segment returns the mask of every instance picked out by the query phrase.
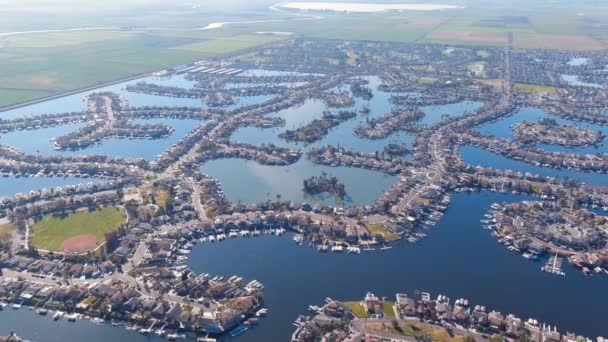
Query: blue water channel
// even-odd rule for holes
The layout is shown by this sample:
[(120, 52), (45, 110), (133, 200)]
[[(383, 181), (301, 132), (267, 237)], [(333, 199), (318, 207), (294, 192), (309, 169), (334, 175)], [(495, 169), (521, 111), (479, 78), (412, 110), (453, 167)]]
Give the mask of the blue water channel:
[[(288, 166), (264, 166), (252, 161), (236, 159), (227, 159), (215, 160), (205, 163), (202, 168), (205, 173), (220, 180), (228, 199), (235, 202), (256, 203), (276, 198), (287, 199), (298, 203), (307, 202), (350, 207), (370, 204), (396, 181), (396, 177), (368, 170), (340, 167), (330, 167), (313, 164), (305, 156), (296, 163)], [(366, 106), (371, 111), (366, 114), (360, 113), (354, 118), (332, 129), (327, 136), (314, 143), (303, 143), (289, 142), (279, 137), (280, 133), (288, 129), (295, 129), (322, 117), (323, 113), (327, 108), (322, 100), (311, 99), (298, 106), (291, 107), (269, 115), (283, 118), (286, 123), (284, 127), (268, 128), (244, 127), (236, 131), (231, 139), (235, 141), (259, 145), (271, 143), (278, 146), (302, 149), (306, 152), (312, 148), (330, 145), (343, 147), (357, 151), (371, 153), (382, 150), (388, 143), (400, 143), (411, 146), (415, 134), (399, 131), (384, 139), (373, 140), (357, 138), (352, 131), (367, 119), (372, 119), (383, 115), (394, 109), (389, 100), (391, 94), (378, 90), (381, 81), (375, 77), (369, 77), (369, 86), (374, 92), (374, 96), (369, 102), (358, 98), (353, 108), (347, 109), (359, 111)], [(339, 201), (327, 196), (307, 197), (302, 189), (303, 181), (308, 177), (321, 175), (323, 172), (331, 176), (335, 176), (344, 184), (348, 195), (346, 201)], [(421, 120), (422, 124), (431, 125), (448, 116), (461, 115), (467, 111), (472, 111), (482, 105), (478, 102), (465, 101), (453, 104), (423, 107), (425, 115)], [(348, 91), (345, 87), (339, 87), (335, 90)]]
[[(563, 331), (573, 331), (591, 336), (607, 335), (605, 312), (602, 303), (608, 303), (606, 276), (587, 277), (565, 264), (566, 278), (540, 272), (541, 262), (531, 262), (509, 251), (497, 242), (488, 231), (481, 229), (480, 220), (493, 202), (508, 202), (524, 200), (529, 197), (483, 192), (471, 194), (456, 194), (444, 217), (428, 233), (428, 237), (413, 245), (403, 242), (392, 244), (393, 249), (355, 255), (320, 253), (304, 245), (296, 247), (289, 237), (238, 238), (215, 244), (198, 244), (192, 252), (188, 264), (195, 271), (229, 276), (234, 274), (262, 282), (269, 315), (235, 341), (287, 341), (293, 329), (292, 322), (310, 306), (322, 303), (327, 296), (342, 300), (360, 300), (368, 290), (391, 299), (396, 292), (412, 292), (416, 289), (445, 294), (453, 299), (464, 297), (504, 313), (513, 313), (523, 318), (533, 317), (559, 327)], [(305, 200), (300, 191), (302, 179), (325, 171), (338, 176), (351, 196), (351, 203), (359, 205), (371, 201), (394, 182), (395, 178), (375, 172), (345, 168), (326, 168), (309, 165), (305, 159), (289, 167), (264, 167), (254, 162), (228, 159), (206, 163), (202, 169), (221, 180), (230, 200), (259, 201), (275, 197), (278, 192), (285, 198)], [(23, 337), (38, 341), (162, 341), (159, 337), (142, 335), (119, 328), (82, 321), (71, 323), (65, 321), (53, 322), (51, 317), (38, 316), (24, 308), (16, 312), (8, 308), (0, 312), (0, 336), (14, 330)], [(394, 140), (410, 144), (414, 136), (404, 133), (398, 133), (386, 139), (374, 141), (354, 138), (351, 130), (366, 117), (362, 114), (334, 129), (320, 142), (308, 145), (287, 143), (277, 136), (284, 129), (292, 129), (320, 116), (325, 107), (320, 101), (311, 100), (296, 108), (291, 108), (274, 114), (287, 119), (286, 127), (278, 129), (243, 128), (235, 133), (231, 139), (256, 144), (271, 142), (283, 146), (297, 146), (303, 149), (330, 144), (343, 146), (366, 152), (375, 152)], [(493, 157), (491, 153), (471, 147), (462, 147), (463, 158), (472, 164), (508, 168), (559, 176), (569, 175), (549, 168), (533, 168), (528, 164)], [(28, 191), (37, 188), (82, 183), (92, 180), (53, 178), (0, 178), (0, 194)], [(103, 144), (94, 147), (95, 153), (152, 158), (165, 149), (153, 147), (164, 142), (150, 141), (150, 145), (137, 145), (131, 140), (121, 140), (110, 148)], [(14, 144), (30, 153), (55, 153), (45, 145), (56, 132), (46, 133), (41, 130), (20, 136), (2, 135), (0, 143)], [(64, 98), (11, 111), (12, 116), (82, 109), (81, 94), (71, 98)], [(355, 108), (370, 105), (369, 117), (375, 117), (391, 110), (388, 94), (377, 91), (370, 102), (358, 100)], [(425, 109), (429, 117), (441, 118), (446, 112), (455, 115), (475, 108), (479, 103), (464, 103)], [(486, 132), (511, 139), (509, 125), (517, 121), (517, 116), (480, 128)], [(520, 118), (533, 119), (538, 113), (533, 110), (523, 110)], [(594, 179), (591, 174), (585, 181), (607, 184), (604, 178)], [(174, 103), (174, 98), (160, 98), (167, 103)], [(184, 132), (192, 128), (193, 122), (184, 126)], [(44, 143), (34, 143), (29, 140), (39, 140)]]

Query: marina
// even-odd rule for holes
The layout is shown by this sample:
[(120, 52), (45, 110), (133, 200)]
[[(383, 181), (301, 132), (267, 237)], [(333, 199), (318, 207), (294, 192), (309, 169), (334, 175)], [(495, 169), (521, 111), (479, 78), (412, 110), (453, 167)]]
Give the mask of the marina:
[[(188, 262), (192, 268), (225, 274), (255, 275), (264, 285), (266, 292), (265, 305), (273, 311), (260, 325), (253, 327), (241, 336), (251, 341), (284, 340), (291, 336), (293, 319), (306, 313), (309, 304), (322, 302), (328, 296), (338, 299), (355, 298), (371, 288), (378, 294), (387, 295), (396, 291), (412, 291), (422, 288), (438, 291), (450, 296), (465, 295), (471, 300), (485, 303), (503, 312), (512, 312), (525, 317), (543, 317), (548, 323), (557, 324), (564, 330), (572, 330), (576, 327), (587, 335), (602, 334), (602, 318), (597, 313), (596, 300), (608, 300), (603, 290), (605, 276), (586, 277), (566, 263), (562, 270), (569, 272), (567, 277), (556, 277), (538, 270), (547, 260), (533, 262), (513, 257), (513, 252), (496, 243), (494, 238), (485, 230), (481, 229), (480, 221), (492, 204), (524, 200), (528, 197), (481, 192), (472, 194), (462, 193), (454, 195), (453, 201), (443, 217), (424, 240), (417, 244), (395, 243), (392, 249), (382, 252), (362, 249), (362, 254), (332, 253), (323, 254), (305, 246), (294, 247), (291, 238), (276, 238), (265, 235), (258, 239), (232, 239), (219, 244), (200, 245), (194, 248)], [(590, 296), (583, 300), (568, 295), (572, 287), (583, 288)], [(581, 314), (576, 318), (558, 310), (561, 305), (567, 305)], [(493, 296), (493, 290), (502, 288), (503, 296)], [(470, 277), (454, 278), (459, 273), (469, 273)], [(447, 282), (452, 285), (446, 290), (438, 284)], [(290, 267), (283, 267), (282, 259), (290, 260)], [(409, 271), (405, 273), (390, 271), (404, 268)], [(291, 284), (287, 290), (284, 286), (285, 282)], [(429, 274), (429, 269), (439, 270)], [(300, 308), (291, 307), (295, 302)], [(316, 288), (325, 288), (323, 293)], [(300, 295), (293, 297), (294, 291)], [(512, 284), (505, 288), (504, 283)]]

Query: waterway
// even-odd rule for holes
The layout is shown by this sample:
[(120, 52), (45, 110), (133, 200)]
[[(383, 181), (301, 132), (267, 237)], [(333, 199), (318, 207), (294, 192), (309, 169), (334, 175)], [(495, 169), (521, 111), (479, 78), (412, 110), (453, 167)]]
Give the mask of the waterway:
[(567, 169), (559, 169), (547, 167), (537, 166), (521, 161), (510, 159), (498, 154), (473, 146), (463, 146), (460, 148), (461, 156), (463, 161), (474, 166), (489, 167), (500, 169), (508, 169), (516, 171), (542, 175), (560, 179), (569, 178), (579, 180), (587, 184), (600, 185), (604, 185), (608, 184), (608, 175), (604, 174), (584, 172)]
[[(492, 167), (539, 174), (554, 177), (562, 178), (567, 177), (580, 180), (586, 183), (591, 184), (603, 185), (608, 184), (608, 175), (603, 174), (583, 172), (565, 169), (558, 169), (532, 165), (525, 162), (510, 159), (477, 147), (467, 146), (461, 147), (461, 155), (464, 161), (472, 165), (477, 166)], [(555, 120), (561, 124), (575, 125), (595, 131), (600, 131), (608, 136), (608, 127), (588, 123), (578, 122), (557, 117), (537, 108), (525, 107), (514, 115), (498, 121), (478, 128), (480, 132), (506, 139), (514, 139), (512, 128), (513, 125), (524, 120), (532, 121), (546, 118), (550, 118)], [(538, 144), (536, 147), (547, 151), (580, 154), (587, 154), (608, 153), (608, 141), (605, 140), (602, 145), (598, 146), (578, 147), (574, 148), (557, 145), (545, 144)]]
[(157, 155), (165, 151), (172, 145), (176, 143), (199, 125), (200, 121), (189, 119), (154, 119), (144, 120), (138, 119), (133, 121), (134, 124), (156, 124), (161, 123), (172, 127), (176, 130), (168, 137), (163, 139), (148, 140), (144, 139), (118, 139), (114, 138), (104, 140), (99, 143), (80, 150), (70, 151), (59, 151), (54, 149), (51, 139), (73, 132), (84, 126), (84, 124), (72, 124), (40, 129), (33, 131), (22, 131), (12, 132), (5, 134), (0, 137), (0, 143), (11, 145), (17, 147), (27, 154), (55, 155), (59, 154), (64, 155), (80, 155), (85, 154), (108, 155), (129, 158), (142, 158), (148, 160), (156, 159)]
[[(256, 279), (264, 284), (265, 302), (270, 314), (257, 325), (237, 338), (226, 337), (225, 340), (260, 341), (286, 341), (294, 328), (291, 324), (300, 314), (307, 314), (307, 305), (319, 305), (327, 296), (341, 300), (360, 300), (368, 290), (391, 299), (395, 293), (428, 290), (435, 296), (440, 293), (455, 299), (461, 297), (504, 313), (513, 313), (523, 318), (533, 317), (550, 324), (555, 324), (563, 331), (573, 331), (593, 336), (606, 335), (604, 310), (601, 304), (608, 302), (608, 294), (605, 290), (606, 276), (587, 276), (565, 264), (566, 277), (560, 277), (539, 271), (544, 261), (533, 262), (515, 254), (496, 242), (489, 231), (481, 229), (480, 220), (493, 202), (509, 202), (529, 199), (524, 196), (484, 192), (468, 194), (454, 194), (452, 203), (439, 223), (428, 232), (429, 236), (413, 245), (403, 242), (392, 244), (393, 248), (383, 252), (377, 251), (353, 255), (328, 253), (322, 254), (306, 246), (295, 246), (290, 237), (263, 236), (258, 238), (237, 238), (214, 244), (199, 244), (192, 251), (188, 264), (194, 271), (228, 276), (236, 274), (247, 279)], [(0, 314), (0, 334), (14, 329), (18, 334), (38, 341), (85, 340), (92, 342), (103, 341), (158, 341), (156, 337), (146, 337), (122, 329), (95, 325), (89, 322), (68, 323), (63, 321), (56, 323), (49, 317), (40, 317), (24, 309), (14, 312), (8, 308)]]
[(307, 305), (323, 303), (327, 296), (341, 300), (360, 300), (368, 290), (391, 299), (397, 291), (411, 293), (415, 290), (429, 290), (435, 295), (442, 293), (454, 299), (462, 297), (504, 313), (513, 313), (523, 318), (533, 317), (551, 324), (557, 324), (560, 329), (585, 333), (593, 336), (606, 335), (604, 309), (597, 304), (608, 301), (608, 294), (605, 290), (606, 280), (604, 276), (588, 277), (564, 264), (567, 277), (560, 277), (539, 271), (544, 261), (533, 262), (515, 254), (499, 244), (489, 231), (482, 229), (480, 221), (492, 203), (519, 201), (529, 197), (483, 192), (470, 194), (455, 194), (451, 205), (441, 221), (428, 232), (429, 237), (412, 245), (405, 242), (398, 242), (388, 251), (363, 252), (359, 255), (320, 253), (306, 246), (295, 246), (289, 237), (236, 238), (217, 244), (203, 244), (196, 246), (190, 256), (189, 265), (194, 271), (228, 276), (235, 274), (262, 282), (269, 314), (260, 324), (243, 335), (246, 341), (286, 341), (293, 328), (290, 323), (300, 314), (307, 314)]
[[(608, 136), (608, 127), (584, 122), (577, 122), (561, 118), (550, 114), (538, 108), (528, 107), (524, 107), (515, 114), (511, 116), (493, 123), (477, 128), (480, 132), (493, 135), (505, 139), (514, 139), (512, 128), (513, 125), (524, 120), (531, 121), (535, 121), (547, 118), (552, 119), (561, 124), (575, 125), (581, 127), (591, 130), (595, 132), (600, 131)], [(538, 147), (544, 149), (551, 151), (584, 154), (608, 153), (608, 138), (599, 146), (580, 147), (572, 148), (558, 145), (542, 144), (538, 144)]]
[[(129, 101), (130, 106), (134, 107), (138, 107), (147, 105), (152, 106), (183, 106), (203, 108), (209, 108), (199, 99), (169, 97), (138, 93), (130, 92), (126, 91), (125, 87), (130, 84), (134, 84), (141, 81), (166, 86), (172, 86), (186, 88), (192, 88), (196, 82), (187, 80), (182, 75), (166, 78), (162, 78), (150, 76), (102, 87), (92, 90), (85, 91), (51, 100), (38, 103), (5, 111), (0, 111), (0, 118), (7, 119), (34, 115), (63, 112), (83, 111), (85, 108), (83, 97), (91, 93), (109, 91), (125, 96)], [(272, 97), (271, 95), (264, 95), (260, 96), (248, 96), (240, 97), (239, 102), (233, 105), (222, 107), (224, 109), (232, 109), (253, 104), (260, 103)]]
[(580, 86), (594, 88), (601, 88), (602, 86), (601, 84), (593, 83), (589, 82), (581, 81), (578, 75), (568, 74), (564, 74), (560, 77), (568, 84), (574, 86)]
[[(464, 297), (504, 313), (513, 313), (523, 318), (534, 317), (558, 327), (563, 331), (573, 331), (591, 336), (606, 335), (605, 313), (601, 303), (608, 303), (606, 276), (587, 277), (565, 264), (566, 277), (559, 277), (539, 271), (543, 262), (532, 262), (510, 252), (481, 227), (480, 220), (493, 202), (520, 201), (529, 197), (485, 192), (471, 194), (456, 194), (444, 217), (428, 232), (430, 236), (413, 245), (403, 242), (392, 244), (393, 249), (355, 255), (320, 253), (305, 246), (295, 246), (290, 237), (235, 238), (221, 243), (196, 245), (190, 256), (189, 265), (194, 271), (228, 276), (236, 274), (247, 279), (256, 279), (264, 283), (266, 304), (271, 312), (258, 325), (233, 340), (250, 341), (283, 341), (288, 339), (293, 329), (292, 322), (310, 306), (322, 303), (327, 296), (342, 300), (359, 300), (368, 291), (390, 298), (397, 292), (412, 292), (417, 289), (448, 295), (453, 299)], [(220, 179), (230, 199), (248, 201), (272, 199), (278, 192), (285, 198), (305, 200), (300, 191), (302, 178), (325, 171), (338, 177), (345, 183), (351, 205), (369, 203), (395, 179), (376, 172), (345, 168), (325, 168), (309, 164), (305, 159), (288, 167), (265, 167), (254, 162), (226, 159), (205, 164), (204, 170)], [(325, 139), (313, 144), (292, 144), (277, 137), (281, 130), (298, 127), (319, 116), (325, 108), (322, 102), (314, 100), (274, 114), (287, 119), (287, 127), (269, 129), (245, 128), (236, 132), (232, 139), (256, 144), (273, 143), (283, 146), (297, 146), (304, 149), (331, 144), (368, 152), (379, 150), (392, 140), (410, 144), (414, 136), (401, 132), (383, 140), (356, 139), (351, 130), (368, 117), (376, 117), (390, 111), (389, 94), (376, 91), (371, 101), (356, 100), (355, 110), (369, 105), (371, 113), (362, 114), (332, 130)], [(106, 325), (101, 326), (85, 321), (70, 323), (36, 315), (25, 308), (15, 312), (8, 308), (0, 312), (0, 335), (15, 330), (19, 335), (37, 341), (162, 341), (159, 337), (142, 335)], [(608, 184), (604, 176), (536, 167), (495, 157), (491, 153), (471, 147), (462, 147), (463, 158), (470, 163), (560, 176), (579, 177), (584, 181), (597, 184)], [(151, 158), (169, 146), (160, 141), (142, 141), (150, 145), (138, 145), (132, 139), (115, 142), (105, 142), (85, 152)], [(0, 178), (0, 195), (91, 181), (71, 178)], [(30, 153), (55, 153), (48, 142), (55, 134), (77, 129), (77, 125), (64, 131), (31, 131), (23, 135), (3, 135), (0, 142), (14, 144)], [(0, 113), (1, 117), (79, 110), (83, 107), (81, 94)], [(516, 120), (539, 118), (543, 115), (533, 109), (524, 109), (518, 115), (481, 128), (485, 132), (512, 139), (509, 126)], [(427, 125), (441, 119), (444, 114), (458, 115), (481, 104), (473, 102), (423, 108)], [(195, 123), (177, 119), (172, 125), (185, 124), (182, 132), (176, 127), (176, 137), (192, 129)], [(157, 97), (167, 104), (179, 103), (180, 99)], [(134, 106), (140, 94), (128, 94)], [(377, 80), (371, 79), (370, 87), (377, 90)], [(163, 82), (188, 82), (174, 78)], [(324, 197), (319, 201), (332, 201)]]
[[(285, 166), (263, 166), (256, 162), (238, 159), (225, 159), (209, 161), (202, 166), (202, 170), (209, 175), (220, 180), (228, 199), (234, 202), (257, 203), (279, 197), (299, 203), (303, 202), (350, 207), (370, 204), (396, 181), (395, 177), (368, 170), (340, 167), (330, 167), (314, 164), (304, 156), (296, 164)], [(269, 115), (284, 118), (286, 125), (278, 128), (265, 128), (247, 127), (237, 130), (230, 139), (234, 141), (243, 142), (255, 145), (272, 144), (279, 146), (303, 149), (305, 153), (313, 148), (331, 145), (368, 153), (381, 152), (387, 144), (395, 142), (410, 146), (415, 134), (399, 131), (384, 139), (372, 140), (359, 138), (353, 135), (353, 130), (366, 120), (379, 117), (395, 109), (389, 102), (391, 94), (378, 89), (381, 81), (376, 77), (368, 77), (368, 85), (375, 94), (371, 100), (356, 99), (354, 107), (345, 109), (359, 112), (357, 116), (330, 130), (327, 136), (314, 143), (305, 143), (289, 142), (279, 137), (280, 133), (288, 129), (295, 129), (322, 117), (324, 111), (328, 109), (322, 100), (310, 99), (299, 106), (291, 107)], [(323, 172), (331, 176), (335, 176), (344, 184), (348, 195), (345, 201), (337, 201), (329, 196), (306, 196), (302, 189), (304, 180), (312, 176), (319, 176)], [(425, 115), (419, 122), (424, 125), (432, 125), (449, 116), (460, 115), (478, 108), (483, 103), (471, 101), (465, 101), (446, 105), (428, 106), (421, 108)], [(338, 86), (335, 90), (349, 92), (348, 88)], [(369, 108), (369, 113), (361, 113), (362, 108)]]

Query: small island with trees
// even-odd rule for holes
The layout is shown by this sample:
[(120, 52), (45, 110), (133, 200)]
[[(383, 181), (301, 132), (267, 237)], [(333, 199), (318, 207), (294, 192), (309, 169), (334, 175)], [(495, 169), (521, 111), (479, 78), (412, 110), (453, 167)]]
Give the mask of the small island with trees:
[(338, 113), (334, 114), (328, 111), (324, 111), (322, 119), (316, 119), (306, 125), (294, 130), (287, 130), (279, 135), (279, 137), (289, 141), (315, 142), (328, 134), (329, 130), (350, 119), (356, 117), (356, 112), (352, 111), (339, 111)]
[(308, 178), (303, 181), (303, 188), (305, 193), (309, 195), (318, 195), (322, 193), (328, 193), (337, 198), (344, 200), (346, 193), (344, 184), (340, 183), (336, 177), (329, 177), (324, 171), (319, 177), (315, 176)]

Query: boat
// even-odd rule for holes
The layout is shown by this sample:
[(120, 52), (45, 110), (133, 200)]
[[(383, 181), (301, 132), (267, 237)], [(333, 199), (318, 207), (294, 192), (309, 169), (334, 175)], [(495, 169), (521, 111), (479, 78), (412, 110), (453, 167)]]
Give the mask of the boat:
[(13, 304), (12, 307), (14, 310), (18, 310), (23, 306), (20, 304)]
[(74, 314), (66, 315), (66, 319), (70, 322), (75, 322), (77, 318), (77, 314), (73, 313)]
[(48, 310), (41, 308), (42, 309), (37, 309), (36, 312), (37, 314), (41, 315), (45, 316), (43, 315), (47, 315), (48, 311)]
[(211, 338), (206, 336), (207, 337), (198, 337), (196, 341), (201, 342), (216, 342), (216, 339), (215, 338)]
[(52, 316), (53, 320), (59, 320), (64, 316), (64, 312), (58, 311)]
[(167, 339), (171, 341), (174, 341), (178, 339), (184, 339), (187, 337), (183, 334), (178, 334), (175, 333), (167, 335)]
[(269, 310), (265, 308), (261, 308), (263, 309), (258, 310), (255, 315), (258, 317), (262, 317), (267, 315), (268, 311)]
[(230, 334), (233, 338), (242, 334), (247, 330), (250, 328), (246, 326), (241, 324), (231, 331)]
[(257, 325), (259, 322), (258, 318), (250, 318), (244, 322), (246, 323), (244, 324), (249, 325)]
[(94, 318), (90, 320), (93, 322), (93, 323), (101, 325), (104, 324), (104, 320), (99, 318)]
[(354, 246), (352, 247), (347, 247), (347, 252), (350, 253), (359, 254), (361, 253), (361, 249), (358, 247), (354, 247)]
[(319, 307), (314, 305), (310, 305), (308, 308), (311, 312), (316, 314), (322, 312), (322, 308)]

